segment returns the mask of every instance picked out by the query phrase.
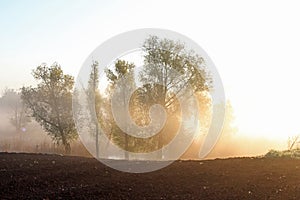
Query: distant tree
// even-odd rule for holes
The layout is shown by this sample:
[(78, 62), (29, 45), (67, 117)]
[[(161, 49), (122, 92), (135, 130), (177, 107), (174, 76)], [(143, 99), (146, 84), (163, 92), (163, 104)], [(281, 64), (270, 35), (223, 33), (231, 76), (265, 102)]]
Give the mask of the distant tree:
[(72, 76), (64, 74), (60, 66), (56, 63), (55, 63), (49, 67), (45, 64), (40, 65), (33, 71), (32, 75), (38, 83), (36, 87), (22, 87), (21, 97), (25, 104), (32, 112), (32, 116), (52, 138), (57, 144), (62, 144), (65, 148), (66, 153), (71, 153), (71, 148), (70, 143), (78, 137), (72, 115), (72, 91), (74, 83), (74, 79)]
[(226, 136), (227, 137), (231, 135), (234, 135), (238, 130), (238, 129), (235, 125), (235, 120), (234, 111), (231, 103), (229, 100), (226, 102), (225, 113), (225, 117), (224, 119), (222, 131), (222, 135)]
[(20, 94), (14, 90), (12, 89), (6, 89), (1, 99), (1, 104), (11, 111), (12, 111), (12, 113), (10, 117), (10, 121), (12, 125), (16, 128), (16, 132), (20, 132), (22, 130), (26, 128), (27, 124), (31, 122), (31, 119), (29, 115), (29, 111), (21, 99)]

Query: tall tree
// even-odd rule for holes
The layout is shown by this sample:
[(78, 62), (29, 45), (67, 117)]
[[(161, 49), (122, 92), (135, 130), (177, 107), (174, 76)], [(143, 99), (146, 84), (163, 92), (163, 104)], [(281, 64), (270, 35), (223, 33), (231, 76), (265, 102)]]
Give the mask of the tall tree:
[(27, 107), (31, 109), (32, 113), (32, 116), (52, 138), (55, 142), (64, 146), (66, 153), (71, 153), (71, 148), (70, 143), (78, 137), (72, 115), (72, 91), (74, 83), (74, 79), (72, 76), (64, 74), (60, 66), (56, 63), (55, 63), (49, 67), (45, 64), (38, 66), (32, 73), (34, 79), (39, 82), (36, 87), (22, 87), (21, 97)]
[[(212, 80), (206, 69), (206, 63), (202, 57), (191, 50), (186, 49), (185, 45), (179, 41), (175, 41), (168, 39), (163, 39), (156, 36), (150, 36), (145, 42), (143, 46), (144, 55), (144, 62), (145, 68), (140, 74), (140, 81), (142, 82), (152, 84), (147, 88), (151, 88), (150, 94), (153, 95), (156, 102), (162, 105), (170, 116), (178, 113), (179, 103), (178, 105), (177, 99), (179, 96), (186, 95), (186, 89), (188, 85), (194, 93), (208, 92), (212, 86)], [(160, 134), (158, 141), (158, 146), (163, 147), (165, 138), (165, 134)], [(163, 148), (161, 148), (159, 158), (162, 158), (162, 152)]]
[[(119, 106), (120, 110), (124, 110), (126, 107), (126, 97), (131, 88), (135, 87), (134, 76), (134, 69), (135, 65), (131, 63), (129, 63), (123, 60), (117, 60), (114, 66), (114, 69), (107, 69), (106, 72), (107, 79), (108, 79), (111, 85), (111, 89), (110, 92), (112, 92), (116, 93), (120, 97), (118, 100), (118, 105), (116, 106)], [(112, 134), (114, 135), (118, 134), (117, 135), (119, 136), (115, 137), (124, 148), (124, 152), (125, 159), (129, 160), (129, 153), (128, 155), (129, 147), (129, 140), (130, 136), (127, 133), (129, 132), (122, 132), (119, 127), (118, 129), (115, 124), (114, 126), (115, 127), (111, 130), (116, 132)], [(127, 123), (126, 111), (121, 111), (120, 114), (123, 122)], [(120, 135), (123, 135), (124, 140), (120, 140)], [(128, 78), (126, 80), (121, 78), (125, 76), (125, 74)], [(117, 82), (119, 84), (117, 88), (116, 86)]]
[(91, 131), (95, 137), (95, 139), (96, 157), (99, 158), (99, 138), (100, 134), (99, 125), (99, 121), (101, 118), (101, 110), (100, 112), (102, 100), (98, 87), (99, 83), (99, 76), (98, 72), (99, 72), (98, 68), (99, 64), (97, 61), (93, 61), (92, 65), (91, 66), (90, 79), (89, 77), (88, 87), (85, 91), (87, 98), (88, 106), (88, 110), (90, 115), (91, 123), (94, 125), (90, 127)]

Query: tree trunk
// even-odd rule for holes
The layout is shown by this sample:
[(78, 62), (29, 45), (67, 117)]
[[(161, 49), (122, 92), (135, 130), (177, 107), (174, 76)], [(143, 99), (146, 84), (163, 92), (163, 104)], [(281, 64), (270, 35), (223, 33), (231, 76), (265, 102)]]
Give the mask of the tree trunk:
[(99, 159), (99, 129), (97, 121), (96, 123), (96, 138), (95, 142), (96, 148), (96, 158)]
[(158, 140), (158, 144), (159, 150), (158, 148), (157, 158), (158, 160), (162, 160), (163, 158), (163, 140), (162, 142), (163, 139), (161, 133)]
[(129, 152), (128, 147), (128, 135), (129, 134), (125, 133), (125, 142), (124, 140), (125, 144), (124, 146), (126, 147), (124, 148), (125, 150), (124, 152), (125, 160), (129, 160), (129, 154), (128, 150)]
[(62, 143), (65, 149), (65, 153), (68, 155), (72, 154), (71, 153), (71, 148), (70, 144), (67, 140), (65, 136), (62, 134)]
[[(158, 151), (157, 158), (158, 160), (162, 160), (163, 158), (163, 154), (164, 138), (164, 133), (165, 135), (164, 131), (162, 131), (159, 133), (158, 142), (158, 148), (160, 148), (156, 151)], [(159, 102), (164, 108), (166, 111), (166, 106), (165, 108), (166, 102), (166, 88), (164, 86), (160, 86), (159, 91), (160, 97)]]
[(66, 154), (69, 155), (71, 154), (71, 147), (69, 143), (68, 143), (64, 145)]

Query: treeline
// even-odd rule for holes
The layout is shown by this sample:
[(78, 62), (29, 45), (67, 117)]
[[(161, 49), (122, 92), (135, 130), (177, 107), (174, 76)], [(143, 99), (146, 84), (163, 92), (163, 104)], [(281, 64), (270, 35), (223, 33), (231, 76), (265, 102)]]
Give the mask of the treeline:
[[(163, 147), (170, 143), (180, 128), (189, 119), (183, 119), (180, 102), (182, 98), (197, 98), (199, 114), (198, 119), (202, 123), (197, 135), (205, 134), (209, 126), (211, 118), (211, 99), (209, 93), (213, 88), (213, 80), (207, 69), (204, 59), (191, 50), (186, 49), (185, 45), (179, 41), (175, 41), (152, 36), (145, 40), (142, 50), (144, 62), (142, 71), (138, 71), (134, 63), (119, 59), (111, 66), (107, 66), (105, 71), (106, 85), (101, 85), (99, 74), (99, 64), (101, 60), (95, 60), (91, 63), (88, 84), (82, 83), (81, 90), (74, 89), (74, 77), (65, 74), (59, 64), (55, 63), (50, 66), (43, 64), (33, 70), (32, 75), (37, 82), (37, 86), (21, 87), (20, 98), (15, 114), (11, 120), (17, 130), (21, 130), (32, 119), (38, 122), (56, 144), (64, 146), (66, 154), (71, 152), (71, 143), (79, 137), (74, 123), (77, 127), (85, 128), (85, 133), (93, 138), (96, 157), (100, 156), (99, 152), (106, 149), (100, 146), (100, 139), (103, 135), (124, 151), (124, 159), (130, 159), (128, 152), (143, 153), (158, 151), (157, 159), (163, 158)], [(165, 120), (162, 128), (154, 135), (148, 135), (152, 131), (156, 131), (161, 125), (159, 120)], [(159, 105), (159, 108), (163, 108), (164, 112), (154, 109), (153, 105)], [(185, 154), (190, 157), (195, 151), (195, 145), (200, 145), (195, 141), (191, 155)], [(136, 132), (136, 127), (144, 127), (143, 131)], [(75, 112), (75, 121), (72, 116)], [(226, 123), (232, 123), (230, 119)], [(152, 124), (150, 128), (144, 128)], [(9, 95), (8, 91), (4, 96)], [(132, 126), (127, 125), (133, 122)], [(84, 105), (80, 102), (85, 101)]]

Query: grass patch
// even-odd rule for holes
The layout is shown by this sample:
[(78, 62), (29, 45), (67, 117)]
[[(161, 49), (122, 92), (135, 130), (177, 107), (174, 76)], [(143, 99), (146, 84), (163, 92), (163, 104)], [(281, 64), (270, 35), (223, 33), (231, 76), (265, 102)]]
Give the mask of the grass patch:
[(269, 158), (287, 158), (300, 159), (300, 149), (293, 149), (291, 150), (278, 151), (276, 150), (270, 150), (267, 154), (266, 153), (264, 157)]

